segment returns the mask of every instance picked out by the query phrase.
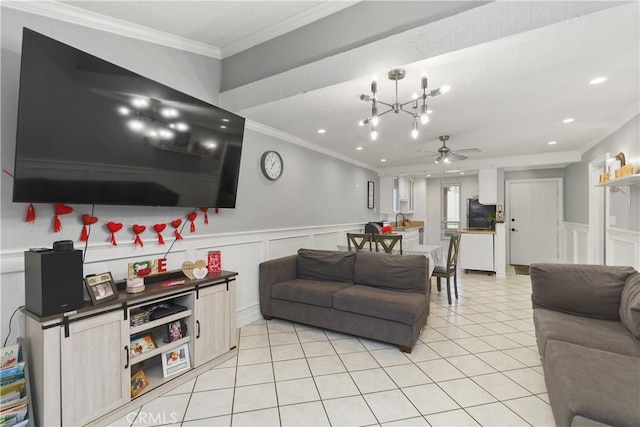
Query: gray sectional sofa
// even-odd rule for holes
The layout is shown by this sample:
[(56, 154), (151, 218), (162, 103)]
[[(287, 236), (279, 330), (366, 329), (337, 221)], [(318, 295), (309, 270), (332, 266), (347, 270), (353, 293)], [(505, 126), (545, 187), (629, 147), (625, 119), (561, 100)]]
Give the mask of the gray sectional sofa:
[(640, 274), (630, 267), (591, 265), (532, 264), (530, 270), (532, 287), (533, 315), (538, 347), (540, 352), (549, 398), (557, 426), (640, 426)]
[(428, 259), (421, 255), (399, 255), (371, 252), (349, 252), (300, 249), (298, 254), (261, 263), (259, 267), (259, 288), (261, 313), (265, 319), (280, 318), (390, 343), (398, 345), (403, 352), (410, 352), (426, 322), (429, 312), (429, 278)]

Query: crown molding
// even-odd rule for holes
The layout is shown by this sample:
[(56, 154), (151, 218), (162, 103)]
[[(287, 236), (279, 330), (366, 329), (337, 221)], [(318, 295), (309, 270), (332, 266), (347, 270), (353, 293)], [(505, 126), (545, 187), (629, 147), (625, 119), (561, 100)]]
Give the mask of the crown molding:
[(318, 152), (354, 165), (374, 172), (379, 173), (378, 169), (374, 168), (370, 165), (343, 155), (334, 151), (313, 143), (306, 140), (276, 129), (248, 119), (245, 120), (245, 128), (291, 143)]
[(276, 24), (261, 30), (249, 36), (230, 44), (222, 49), (222, 59), (226, 58), (265, 42), (302, 27), (330, 15), (357, 4), (360, 0), (352, 1), (335, 1), (323, 2), (294, 16), (288, 18)]
[(220, 48), (153, 29), (78, 8), (64, 3), (60, 3), (50, 0), (43, 1), (2, 1), (2, 6), (24, 12), (38, 15), (107, 32), (185, 51), (221, 60)]
[(583, 155), (592, 148), (599, 144), (605, 139), (631, 120), (634, 117), (640, 113), (640, 104), (635, 104), (621, 114), (617, 120), (605, 127), (599, 132), (583, 146), (579, 148), (580, 155)]

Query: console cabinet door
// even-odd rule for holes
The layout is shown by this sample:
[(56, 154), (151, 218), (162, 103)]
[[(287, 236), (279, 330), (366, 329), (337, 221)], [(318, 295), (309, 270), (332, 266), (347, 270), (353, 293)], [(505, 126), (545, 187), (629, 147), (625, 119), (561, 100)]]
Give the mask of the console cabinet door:
[(229, 292), (226, 284), (221, 284), (200, 289), (195, 305), (195, 330), (194, 355), (194, 365), (197, 367), (229, 351), (230, 347), (229, 307), (228, 298)]
[(61, 375), (62, 425), (74, 426), (83, 425), (114, 410), (130, 401), (130, 370), (125, 346), (129, 346), (128, 325), (123, 318), (123, 311), (116, 311), (69, 323), (69, 336), (65, 338), (65, 327), (61, 328)]

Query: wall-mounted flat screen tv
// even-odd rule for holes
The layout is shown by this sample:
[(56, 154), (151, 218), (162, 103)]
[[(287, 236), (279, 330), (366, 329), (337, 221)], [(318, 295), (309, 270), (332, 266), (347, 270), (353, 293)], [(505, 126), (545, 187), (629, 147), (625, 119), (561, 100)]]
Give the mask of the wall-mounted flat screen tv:
[(88, 204), (234, 208), (236, 201), (245, 119), (208, 103), (33, 31), (25, 28), (23, 32), (13, 202), (71, 203)]

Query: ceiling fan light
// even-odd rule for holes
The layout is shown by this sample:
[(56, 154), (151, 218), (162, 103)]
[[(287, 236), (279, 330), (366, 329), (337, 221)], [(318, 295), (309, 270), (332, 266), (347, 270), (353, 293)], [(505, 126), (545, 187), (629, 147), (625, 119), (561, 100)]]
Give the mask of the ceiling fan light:
[(451, 163), (451, 161), (449, 157), (445, 157), (444, 160), (445, 163), (447, 164)]

